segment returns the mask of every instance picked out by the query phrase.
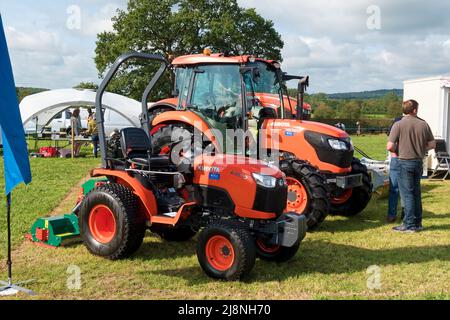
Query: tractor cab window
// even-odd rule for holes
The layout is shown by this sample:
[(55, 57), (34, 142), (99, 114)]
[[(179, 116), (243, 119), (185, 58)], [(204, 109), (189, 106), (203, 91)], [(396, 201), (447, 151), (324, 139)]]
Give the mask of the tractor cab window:
[(281, 88), (277, 77), (277, 73), (276, 69), (272, 66), (266, 63), (261, 61), (256, 61), (258, 62), (248, 64), (251, 66), (256, 66), (259, 70), (259, 77), (258, 81), (254, 84), (256, 93), (265, 93), (279, 95)]
[(192, 68), (183, 68), (181, 67), (176, 69), (176, 76), (175, 89), (179, 94), (179, 108), (184, 110), (186, 106), (186, 102), (188, 95), (190, 79), (192, 75)]
[[(283, 96), (283, 89), (277, 75), (277, 69), (273, 66), (265, 62), (261, 61), (257, 61), (253, 63), (248, 63), (248, 66), (253, 67), (257, 67), (259, 72), (259, 76), (257, 81), (253, 81), (253, 89), (257, 96), (264, 94), (274, 96), (273, 98), (269, 97), (261, 98), (263, 100), (263, 104), (274, 104), (278, 105), (277, 112), (280, 116), (281, 108), (285, 103)], [(250, 92), (251, 88), (249, 82), (246, 82), (247, 92)], [(285, 115), (290, 112), (289, 106), (285, 106)], [(278, 102), (274, 101), (274, 97)]]
[(198, 68), (195, 72), (195, 79), (192, 92), (192, 96), (188, 108), (198, 113), (215, 128), (232, 129), (236, 129), (243, 128), (242, 124), (241, 77), (238, 65), (205, 65)]

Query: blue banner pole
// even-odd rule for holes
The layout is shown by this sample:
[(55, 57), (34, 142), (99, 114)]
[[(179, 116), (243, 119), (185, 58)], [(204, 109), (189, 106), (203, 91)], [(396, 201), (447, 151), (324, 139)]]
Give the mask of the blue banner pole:
[(14, 284), (12, 277), (12, 261), (11, 238), (11, 193), (9, 193), (6, 198), (7, 220), (7, 258), (8, 278), (8, 282), (0, 281), (0, 284), (3, 285), (0, 289), (0, 296), (10, 295), (14, 295), (18, 292), (22, 292), (31, 295), (35, 295), (34, 291), (18, 286), (24, 283), (18, 283)]
[(11, 193), (9, 193), (6, 198), (7, 216), (7, 257), (8, 277), (8, 285), (10, 286), (13, 284), (12, 279), (12, 267), (11, 246)]

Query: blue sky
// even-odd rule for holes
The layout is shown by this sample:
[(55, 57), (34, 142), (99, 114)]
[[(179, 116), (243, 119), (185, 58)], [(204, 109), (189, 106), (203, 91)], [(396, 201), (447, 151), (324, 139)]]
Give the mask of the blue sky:
[[(240, 5), (254, 8), (266, 18), (272, 20), (285, 41), (283, 68), (288, 72), (311, 75), (311, 92), (337, 92), (371, 90), (383, 88), (402, 88), (402, 80), (428, 76), (450, 74), (450, 21), (448, 17), (450, 2), (434, 0), (345, 0), (306, 0), (302, 1), (288, 0), (239, 0)], [(24, 0), (15, 1), (0, 0), (0, 10), (5, 26), (17, 85), (49, 88), (53, 89), (71, 87), (82, 81), (99, 82), (93, 59), (97, 32), (111, 29), (111, 19), (117, 8), (126, 8), (127, 0), (44, 0), (40, 1)], [(81, 11), (80, 29), (68, 29), (67, 24), (72, 16), (67, 11), (75, 5)], [(374, 17), (373, 4), (378, 8), (379, 27), (368, 27), (367, 23)]]

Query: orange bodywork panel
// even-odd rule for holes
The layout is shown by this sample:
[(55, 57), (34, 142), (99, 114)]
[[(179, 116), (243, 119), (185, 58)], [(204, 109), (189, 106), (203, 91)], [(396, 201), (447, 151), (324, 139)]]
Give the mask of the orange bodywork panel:
[(125, 171), (120, 170), (102, 169), (100, 168), (92, 170), (91, 175), (93, 177), (97, 177), (106, 176), (115, 178), (115, 182), (130, 188), (139, 199), (145, 211), (146, 217), (152, 224), (155, 223), (170, 225), (176, 225), (184, 212), (190, 207), (196, 204), (195, 202), (186, 203), (180, 207), (177, 213), (174, 217), (162, 216), (158, 216), (158, 211), (156, 199), (153, 193), (142, 186), (140, 182)]
[[(278, 113), (278, 109), (281, 105), (279, 95), (266, 93), (255, 93), (255, 97), (259, 100), (264, 107), (273, 107)], [(283, 103), (285, 110), (285, 114), (295, 116), (296, 114), (296, 110), (297, 100), (294, 98), (283, 96)], [(303, 105), (303, 109), (310, 111), (312, 110), (311, 104), (305, 103)]]
[(305, 131), (311, 131), (339, 138), (349, 138), (347, 133), (332, 126), (316, 122), (281, 119), (271, 119), (264, 122), (263, 128), (266, 132), (262, 139), (262, 147), (270, 149), (278, 145), (279, 151), (289, 152), (295, 155), (297, 158), (308, 161), (314, 166), (318, 167), (322, 171), (330, 172), (336, 174), (345, 174), (351, 172), (351, 168), (341, 168), (330, 163), (322, 162), (319, 158), (315, 149), (309, 144), (304, 135)]
[(276, 168), (270, 167), (255, 159), (240, 156), (226, 155), (221, 155), (213, 156), (199, 156), (194, 161), (194, 183), (202, 186), (206, 186), (227, 191), (231, 199), (235, 205), (235, 214), (243, 218), (260, 219), (272, 219), (276, 217), (275, 213), (260, 212), (252, 209), (254, 205), (254, 201), (256, 194), (256, 184), (252, 175), (254, 172), (281, 178), (283, 174)]
[[(248, 55), (236, 56), (225, 56), (221, 53), (218, 53), (209, 55), (202, 54), (198, 54), (188, 55), (177, 57), (172, 61), (172, 65), (176, 66), (185, 65), (210, 64), (240, 64), (247, 63), (252, 56)], [(257, 58), (254, 59), (258, 61), (263, 61), (270, 64), (277, 62), (273, 60), (268, 60)]]
[(156, 199), (153, 193), (142, 186), (142, 184), (135, 178), (125, 171), (120, 170), (102, 169), (94, 169), (91, 173), (91, 177), (102, 177), (100, 176), (114, 177), (117, 183), (121, 184), (131, 189), (140, 200), (143, 206), (146, 210), (146, 214), (149, 220), (151, 220), (151, 217), (158, 214), (157, 204)]
[(179, 111), (169, 111), (162, 113), (155, 117), (152, 123), (153, 131), (158, 129), (162, 125), (173, 123), (184, 123), (192, 126), (201, 132), (205, 135), (207, 139), (213, 143), (217, 151), (221, 153), (221, 148), (215, 137), (211, 131), (209, 125), (198, 115), (191, 111), (185, 110)]

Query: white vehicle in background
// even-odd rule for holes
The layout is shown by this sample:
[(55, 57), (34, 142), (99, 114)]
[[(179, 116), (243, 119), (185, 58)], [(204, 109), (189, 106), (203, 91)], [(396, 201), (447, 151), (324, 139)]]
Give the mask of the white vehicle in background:
[[(75, 108), (71, 108), (63, 111), (54, 116), (46, 126), (39, 125), (36, 129), (36, 121), (34, 120), (29, 121), (25, 127), (25, 134), (35, 134), (37, 128), (37, 133), (39, 134), (43, 132), (58, 133), (63, 131), (70, 134), (71, 121), (71, 117), (72, 113)], [(125, 119), (119, 114), (110, 109), (106, 109), (104, 114), (105, 122), (105, 132), (108, 137), (115, 129), (121, 130), (122, 128), (129, 127), (129, 125)], [(80, 108), (80, 117), (83, 130), (88, 128), (87, 120), (89, 115), (88, 110), (84, 108)]]
[[(51, 133), (52, 132), (61, 132), (62, 130), (66, 131), (67, 130), (71, 127), (71, 119), (72, 113), (74, 109), (68, 109), (58, 114), (57, 114), (50, 122), (46, 127), (50, 128)], [(87, 129), (88, 125), (87, 124), (88, 115), (89, 115), (87, 110), (85, 109), (80, 109), (80, 115), (82, 127), (83, 129)]]

